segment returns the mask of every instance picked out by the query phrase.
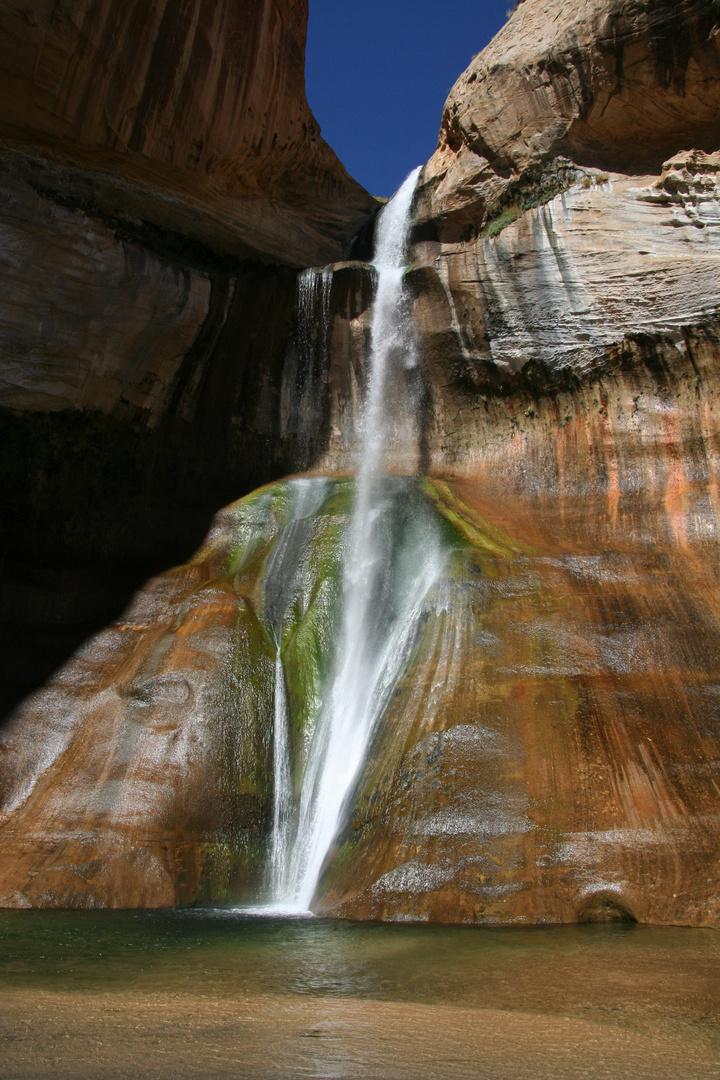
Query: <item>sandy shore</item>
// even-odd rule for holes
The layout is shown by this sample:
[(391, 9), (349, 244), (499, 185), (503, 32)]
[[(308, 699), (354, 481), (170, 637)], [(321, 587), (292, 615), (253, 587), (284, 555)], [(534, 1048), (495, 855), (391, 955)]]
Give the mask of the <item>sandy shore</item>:
[(126, 990), (115, 992), (45, 992), (0, 990), (0, 1077), (69, 1080), (164, 1078), (259, 1080), (292, 1080), (296, 1078), (386, 1080), (615, 1080), (718, 1080), (720, 1055), (695, 1024), (664, 1037), (609, 1024), (520, 1012), (326, 998), (167, 994), (150, 995)]

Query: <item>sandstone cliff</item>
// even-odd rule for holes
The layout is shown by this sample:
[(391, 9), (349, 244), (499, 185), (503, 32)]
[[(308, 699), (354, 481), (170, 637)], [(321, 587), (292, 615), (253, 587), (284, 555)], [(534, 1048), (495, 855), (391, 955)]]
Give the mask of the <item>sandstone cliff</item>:
[[(715, 571), (720, 534), (718, 372), (720, 356), (720, 191), (718, 187), (718, 4), (523, 1), (502, 32), (458, 81), (445, 108), (439, 146), (421, 177), (414, 266), (408, 277), (423, 360), (424, 397), (419, 430), (392, 447), (395, 469), (422, 467), (446, 482), (454, 516), (491, 531), (480, 578), (485, 582), (457, 618), (454, 636), (440, 630), (426, 670), (405, 682), (371, 756), (335, 860), (327, 866), (321, 908), (353, 917), (532, 921), (622, 917), (717, 925), (720, 738), (713, 695), (718, 676), (715, 629), (720, 612)], [(355, 393), (336, 394), (335, 454), (345, 456)], [(356, 340), (355, 369), (363, 353), (361, 313), (350, 335), (336, 324), (331, 333)], [(451, 675), (459, 653), (463, 677)]]
[[(406, 301), (413, 307), (421, 362), (395, 390), (398, 418), (390, 468), (433, 477), (424, 492), (457, 535), (456, 552), (406, 674), (396, 688), (316, 897), (319, 909), (352, 917), (509, 922), (631, 918), (717, 926), (720, 757), (717, 569), (720, 471), (720, 216), (716, 3), (523, 0), (505, 29), (460, 80), (446, 107), (438, 151), (425, 168)], [(4, 738), (3, 888), (6, 903), (167, 903), (254, 892), (269, 825), (269, 698), (252, 680), (276, 655), (264, 614), (265, 563), (284, 526), (280, 489), (223, 514), (213, 540), (189, 565), (152, 583), (134, 607), (20, 710)], [(310, 331), (291, 340), (295, 283), (267, 270), (284, 324), (268, 347), (251, 283), (232, 301), (207, 268), (183, 294), (192, 306), (209, 294), (235, 327), (253, 328), (230, 402), (224, 391), (233, 356), (222, 346), (222, 372), (206, 373), (199, 344), (175, 384), (170, 374), (186, 326), (175, 310), (155, 348), (131, 354), (158, 358), (153, 375), (133, 400), (148, 415), (196, 410), (234, 433), (215, 451), (223, 462), (262, 448), (279, 468), (338, 473), (350, 469), (365, 372), (373, 271), (360, 263), (342, 263), (316, 277), (303, 302)], [(197, 776), (219, 785), (228, 738), (243, 750), (228, 772), (234, 784), (220, 828), (206, 818)], [(331, 617), (324, 610), (284, 657), (296, 672), (316, 671)], [(164, 268), (156, 274), (171, 306), (179, 283)], [(344, 512), (332, 498), (318, 515), (317, 530)], [(312, 574), (295, 616), (321, 595)], [(244, 515), (253, 518), (257, 548), (249, 544)], [(113, 268), (121, 256), (109, 246), (103, 256)], [(328, 553), (307, 562), (319, 574)], [(144, 893), (133, 882), (148, 867)]]
[[(716, 570), (717, 537), (706, 530), (720, 509), (701, 482), (683, 485), (677, 473), (666, 486), (625, 492), (625, 475), (605, 492), (595, 476), (583, 491), (513, 491), (489, 468), (471, 481), (423, 483), (415, 494), (444, 519), (447, 558), (442, 575), (428, 598), (406, 671), (393, 690), (315, 900), (318, 911), (353, 918), (509, 923), (564, 922), (633, 918), (643, 922), (716, 925), (720, 915), (717, 686), (720, 591)], [(293, 759), (298, 765), (319, 707), (339, 614), (339, 537), (352, 495), (346, 482), (317, 479), (275, 484), (224, 510), (194, 560), (149, 582), (122, 617), (90, 642), (41, 691), (27, 700), (0, 737), (0, 904), (10, 906), (156, 906), (265, 899), (273, 791), (272, 757), (276, 654), (282, 651)], [(653, 453), (651, 466), (661, 472), (667, 463)]]
[(304, 97), (304, 64), (307, 0), (265, 0), (261, 3), (80, 0), (23, 4), (0, 1), (0, 217), (0, 426), (5, 444), (0, 523), (3, 676), (0, 713), (52, 671), (84, 637), (120, 611), (133, 588), (160, 569), (191, 554), (217, 507), (258, 484), (309, 463), (312, 442), (279, 432), (281, 384), (295, 306), (295, 267), (336, 259), (377, 204), (352, 180), (322, 138)]
[(585, 0), (570, 5), (563, 0), (523, 0), (503, 29), (460, 78), (451, 91), (444, 110), (438, 148), (424, 171), (425, 196), (419, 217), (444, 238), (459, 238), (464, 229), (479, 230), (496, 202), (507, 199), (528, 173), (537, 176), (542, 164), (562, 155), (577, 163), (609, 171), (637, 173), (660, 169), (661, 163), (680, 149), (716, 150), (720, 136), (720, 5), (714, 0)]
[[(398, 429), (390, 461), (399, 472), (421, 468), (448, 483), (454, 513), (500, 529), (512, 554), (484, 564), (485, 590), (457, 618), (455, 638), (439, 635), (425, 673), (408, 678), (380, 735), (319, 898), (321, 909), (355, 917), (495, 921), (612, 918), (627, 913), (643, 920), (717, 924), (717, 833), (720, 744), (712, 695), (718, 676), (716, 649), (719, 454), (720, 250), (716, 105), (718, 13), (714, 4), (554, 4), (524, 0), (504, 30), (458, 82), (445, 109), (439, 147), (421, 179), (413, 268), (407, 277), (423, 361), (419, 427)], [(339, 310), (328, 328), (335, 363), (327, 466), (349, 463), (367, 333), (367, 316), (360, 309), (349, 323)], [(452, 677), (454, 655), (463, 655), (462, 676)]]
[(308, 266), (337, 256), (371, 210), (371, 202), (322, 139), (305, 98), (303, 69), (308, 0), (264, 0), (256, 4), (196, 0), (189, 4), (135, 1), (119, 5), (109, 0), (66, 0), (25, 5), (6, 0), (0, 5), (0, 34), (4, 42), (0, 92), (0, 149), (4, 166), (52, 197), (147, 229), (158, 228), (218, 251)]
[[(349, 502), (349, 487), (321, 480), (303, 519), (292, 518), (292, 481), (263, 488), (221, 512), (197, 555), (187, 564), (148, 582), (119, 620), (91, 640), (53, 677), (48, 686), (28, 699), (0, 735), (0, 906), (157, 907), (188, 903), (262, 899), (266, 882), (267, 834), (272, 815), (273, 673), (277, 648), (296, 660), (288, 694), (297, 704), (294, 728), (301, 741), (305, 706), (317, 677), (319, 654), (327, 651), (336, 612), (338, 528)], [(308, 588), (293, 557), (305, 544), (314, 554)]]
[[(406, 280), (422, 355), (422, 413), (419, 426), (398, 423), (388, 462), (395, 471), (412, 472), (419, 468), (443, 476), (475, 476), (491, 459), (504, 474), (517, 466), (517, 482), (554, 483), (556, 449), (575, 424), (595, 423), (587, 410), (589, 402), (613, 429), (600, 442), (618, 454), (627, 439), (632, 457), (653, 439), (663, 453), (664, 417), (674, 408), (680, 425), (693, 425), (694, 405), (682, 390), (686, 385), (708, 401), (702, 416), (706, 453), (714, 452), (715, 343), (720, 312), (720, 197), (717, 156), (695, 151), (671, 158), (660, 176), (614, 174), (578, 169), (567, 190), (538, 207), (510, 215), (500, 231), (463, 242), (418, 241), (414, 249), (415, 260)], [(331, 318), (326, 328), (330, 357), (328, 447), (320, 468), (351, 467), (368, 334), (368, 307), (361, 302), (372, 273), (367, 267), (339, 265)], [(665, 385), (675, 387), (680, 398), (671, 406), (669, 397), (657, 398)], [(587, 433), (586, 446), (593, 455), (600, 452), (596, 431)], [(588, 463), (569, 458), (566, 475)], [(533, 465), (522, 465), (525, 455), (537, 455)]]

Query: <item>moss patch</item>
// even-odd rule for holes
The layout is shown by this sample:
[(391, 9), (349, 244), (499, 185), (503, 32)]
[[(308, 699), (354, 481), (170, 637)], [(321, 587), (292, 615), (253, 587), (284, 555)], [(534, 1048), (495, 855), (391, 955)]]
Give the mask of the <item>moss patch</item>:
[(421, 486), (425, 493), (432, 502), (440, 515), (451, 524), (456, 531), (466, 542), (486, 555), (511, 559), (518, 554), (525, 553), (529, 550), (517, 543), (496, 526), (486, 521), (462, 501), (445, 482), (424, 480)]
[(543, 206), (576, 183), (580, 174), (576, 167), (564, 159), (558, 159), (550, 165), (538, 165), (534, 166), (509, 186), (501, 198), (488, 206), (484, 223), (480, 236), (496, 237), (509, 225), (522, 216), (526, 211)]

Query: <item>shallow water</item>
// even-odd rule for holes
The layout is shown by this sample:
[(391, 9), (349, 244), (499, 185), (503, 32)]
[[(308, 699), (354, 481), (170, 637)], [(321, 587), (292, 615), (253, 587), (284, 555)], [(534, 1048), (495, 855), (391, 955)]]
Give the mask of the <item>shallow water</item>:
[(270, 919), (220, 912), (0, 912), (0, 1076), (53, 1076), (418, 1077), (675, 1077), (702, 1078), (720, 1075), (720, 935), (713, 931), (646, 927), (629, 924), (517, 929), (361, 924), (311, 919)]

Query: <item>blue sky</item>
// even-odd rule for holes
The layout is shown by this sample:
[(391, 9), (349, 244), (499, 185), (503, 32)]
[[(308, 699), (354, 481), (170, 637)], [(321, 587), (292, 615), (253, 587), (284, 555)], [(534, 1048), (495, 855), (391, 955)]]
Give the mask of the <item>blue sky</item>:
[(429, 159), (435, 148), (444, 102), (455, 80), (502, 26), (513, 0), (309, 0), (310, 16), (308, 31), (306, 78), (308, 100), (326, 138), (351, 174), (374, 195), (390, 196), (411, 169)]

